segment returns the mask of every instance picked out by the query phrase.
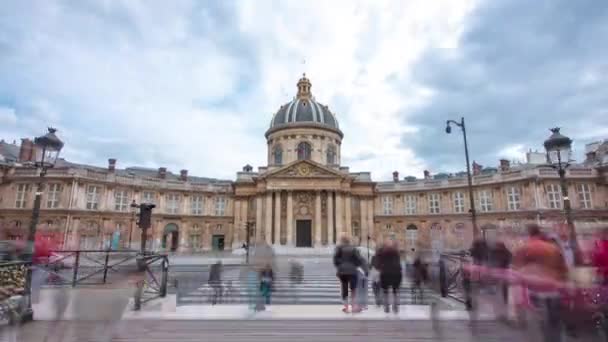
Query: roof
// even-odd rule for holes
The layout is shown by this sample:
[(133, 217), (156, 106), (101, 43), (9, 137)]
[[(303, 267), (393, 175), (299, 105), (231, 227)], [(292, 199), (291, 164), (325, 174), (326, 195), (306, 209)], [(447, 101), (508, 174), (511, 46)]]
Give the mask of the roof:
[[(124, 169), (116, 169), (115, 171), (116, 175), (125, 176), (130, 176), (152, 178), (160, 178), (158, 169), (134, 166), (135, 167), (128, 167)], [(58, 159), (56, 167), (65, 167), (89, 170), (99, 172), (108, 172), (107, 168), (84, 164), (75, 163), (67, 161), (64, 159)], [(188, 181), (191, 183), (202, 183), (206, 184), (211, 183), (229, 183), (233, 181), (229, 180), (225, 180), (212, 178), (192, 176), (188, 175)], [(166, 180), (181, 181), (180, 175), (167, 171), (165, 177)]]
[(17, 144), (6, 143), (4, 140), (0, 141), (0, 156), (2, 156), (5, 162), (14, 162), (18, 161), (19, 157), (20, 148)]
[(316, 123), (339, 131), (339, 125), (337, 120), (334, 115), (327, 106), (317, 102), (310, 92), (311, 84), (309, 80), (304, 76), (298, 81), (298, 94), (293, 100), (283, 105), (279, 109), (274, 115), (271, 121), (270, 128), (279, 126), (283, 126), (294, 123)]

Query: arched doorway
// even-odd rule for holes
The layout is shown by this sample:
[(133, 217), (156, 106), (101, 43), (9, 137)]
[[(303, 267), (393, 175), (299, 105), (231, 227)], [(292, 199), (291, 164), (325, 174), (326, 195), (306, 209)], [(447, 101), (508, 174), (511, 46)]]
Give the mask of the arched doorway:
[(431, 247), (433, 259), (435, 261), (439, 261), (440, 255), (443, 251), (443, 232), (442, 228), (440, 224), (436, 222), (431, 225), (430, 229)]
[(406, 228), (406, 238), (407, 252), (415, 253), (416, 251), (418, 239), (418, 230), (417, 226), (413, 224), (409, 224)]
[(177, 250), (179, 246), (179, 232), (178, 227), (175, 223), (170, 223), (165, 226), (163, 231), (162, 242), (162, 249), (169, 249), (173, 252)]

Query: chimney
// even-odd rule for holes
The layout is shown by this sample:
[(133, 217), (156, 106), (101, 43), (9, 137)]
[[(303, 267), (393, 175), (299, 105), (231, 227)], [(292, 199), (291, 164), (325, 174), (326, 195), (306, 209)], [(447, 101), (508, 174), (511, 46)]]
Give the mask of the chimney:
[(424, 170), (424, 179), (430, 179), (431, 177), (430, 172), (428, 170)]
[(473, 162), (473, 175), (475, 176), (480, 174), (483, 167), (482, 165), (478, 164), (474, 161)]
[(509, 171), (510, 167), (510, 161), (506, 159), (500, 159), (500, 170), (504, 172)]
[(116, 162), (118, 161), (114, 158), (109, 158), (108, 161), (108, 168), (109, 172), (114, 172), (116, 167)]
[(23, 138), (21, 143), (19, 154), (19, 161), (22, 162), (32, 161), (32, 160), (34, 156), (34, 145), (32, 141), (28, 138)]
[(183, 168), (180, 172), (180, 180), (185, 181), (189, 180), (188, 179), (188, 170), (184, 169)]
[(399, 180), (399, 173), (398, 171), (394, 171), (393, 174), (393, 180), (394, 182), (398, 182)]
[(158, 174), (159, 178), (164, 179), (166, 178), (167, 170), (167, 168), (165, 167), (160, 167), (158, 170)]

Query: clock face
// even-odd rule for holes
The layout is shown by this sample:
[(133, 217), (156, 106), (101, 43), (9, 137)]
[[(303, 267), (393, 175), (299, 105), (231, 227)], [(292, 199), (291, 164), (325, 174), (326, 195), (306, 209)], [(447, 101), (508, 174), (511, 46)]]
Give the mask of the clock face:
[(310, 174), (311, 170), (309, 166), (307, 165), (300, 165), (298, 168), (298, 173), (302, 176), (306, 176)]

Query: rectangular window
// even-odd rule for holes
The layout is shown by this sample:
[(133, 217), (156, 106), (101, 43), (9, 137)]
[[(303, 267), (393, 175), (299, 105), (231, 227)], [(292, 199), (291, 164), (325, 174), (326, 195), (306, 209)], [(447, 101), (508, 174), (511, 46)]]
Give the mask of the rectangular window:
[(549, 208), (554, 209), (561, 209), (562, 207), (561, 193), (560, 186), (557, 184), (548, 184), (546, 187), (546, 191), (548, 199), (549, 207)]
[(406, 195), (405, 198), (405, 214), (408, 215), (415, 215), (417, 211), (417, 197), (414, 195)]
[(440, 212), (440, 194), (436, 193), (433, 193), (429, 194), (429, 213), (434, 214), (439, 214)]
[(464, 194), (461, 192), (457, 192), (453, 193), (453, 198), (454, 212), (457, 213), (464, 213), (465, 209), (464, 204)]
[(587, 209), (591, 209), (592, 207), (592, 201), (591, 188), (589, 184), (577, 184), (576, 188), (577, 188), (578, 197), (580, 208)]
[(225, 197), (221, 196), (220, 196), (216, 198), (215, 205), (215, 212), (216, 216), (224, 216), (225, 214), (226, 201)]
[(203, 196), (197, 195), (191, 197), (191, 211), (192, 215), (202, 215), (203, 213), (203, 207), (204, 203)]
[(195, 250), (199, 250), (201, 247), (201, 235), (199, 234), (194, 234), (190, 235), (190, 247)]
[(508, 187), (507, 192), (508, 210), (512, 211), (519, 210), (520, 208), (520, 192), (518, 187)]
[(480, 209), (481, 212), (489, 212), (493, 210), (493, 202), (492, 195), (491, 191), (486, 190), (482, 190), (477, 192)]
[(26, 204), (26, 195), (30, 187), (26, 184), (18, 184), (17, 189), (15, 207), (18, 208), (25, 208)]
[(47, 208), (58, 208), (59, 206), (60, 197), (61, 191), (61, 184), (55, 183), (51, 184), (50, 183), (48, 187), (47, 198)]
[(87, 187), (87, 194), (86, 201), (87, 199), (86, 205), (86, 209), (93, 210), (97, 210), (99, 201), (100, 187), (91, 185)]
[(393, 197), (391, 196), (384, 196), (382, 197), (383, 205), (383, 214), (386, 215), (392, 215), (393, 211)]
[(168, 194), (167, 197), (167, 212), (170, 214), (178, 214), (179, 212), (179, 206), (180, 196), (176, 194)]
[(155, 193), (150, 191), (144, 191), (143, 194), (142, 199), (142, 203), (155, 204), (156, 204), (155, 197)]
[(128, 198), (128, 194), (126, 190), (121, 190), (117, 189), (114, 194), (115, 200), (115, 210), (118, 211), (127, 211), (128, 205), (129, 207)]

